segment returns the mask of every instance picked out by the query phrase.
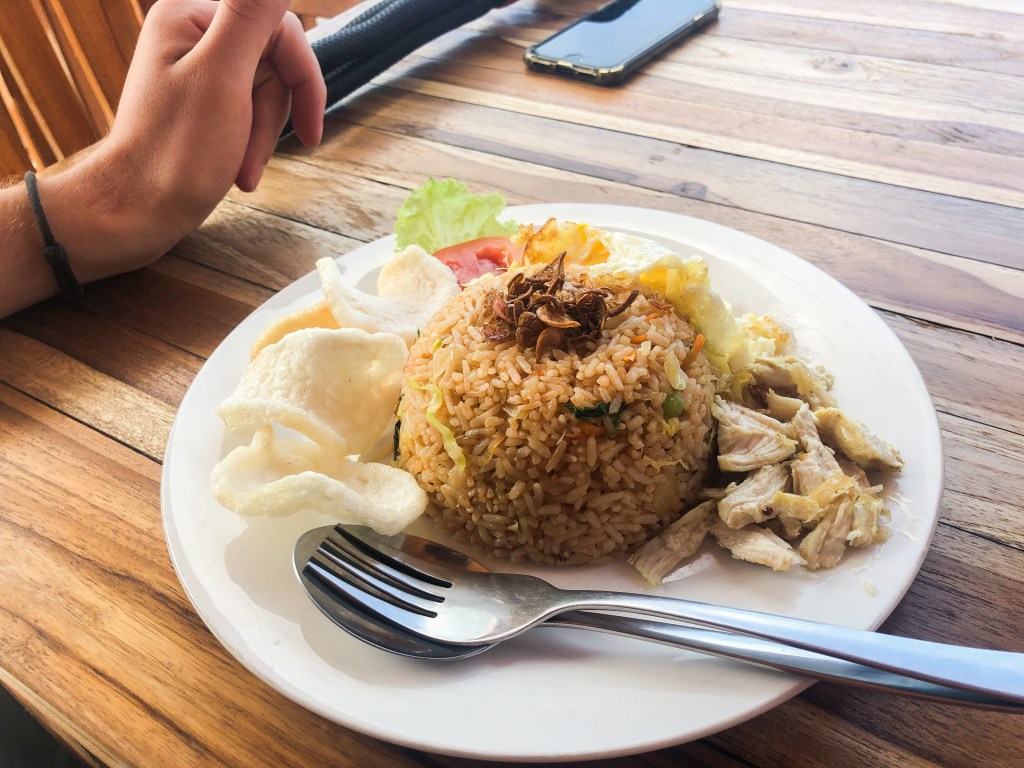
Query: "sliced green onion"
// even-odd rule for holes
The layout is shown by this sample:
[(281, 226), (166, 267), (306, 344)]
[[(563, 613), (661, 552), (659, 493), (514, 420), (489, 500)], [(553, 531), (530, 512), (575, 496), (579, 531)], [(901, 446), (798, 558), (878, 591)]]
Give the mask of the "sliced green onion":
[(616, 411), (611, 411), (611, 403), (602, 402), (592, 407), (581, 408), (569, 403), (564, 404), (564, 407), (571, 411), (577, 419), (599, 421), (604, 425), (607, 432), (612, 435), (617, 431), (621, 423), (626, 406), (621, 403)]

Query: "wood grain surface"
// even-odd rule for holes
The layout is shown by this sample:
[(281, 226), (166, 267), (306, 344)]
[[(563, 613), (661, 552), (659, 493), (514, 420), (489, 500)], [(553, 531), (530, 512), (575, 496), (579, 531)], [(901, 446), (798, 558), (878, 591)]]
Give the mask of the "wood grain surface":
[[(176, 408), (207, 356), (254, 308), (313, 268), (315, 262), (391, 232), (395, 208), (427, 176), (454, 176), (479, 189), (497, 189), (513, 204), (566, 201), (633, 205), (691, 215), (741, 230), (784, 247), (840, 280), (879, 312), (919, 365), (939, 415), (946, 465), (940, 523), (921, 573), (882, 630), (893, 634), (1024, 651), (1024, 118), (1024, 2), (1012, 0), (863, 0), (726, 0), (718, 23), (659, 58), (621, 88), (607, 89), (525, 71), (521, 50), (593, 8), (598, 2), (522, 0), (421, 48), (330, 115), (323, 145), (313, 151), (285, 141), (254, 194), (232, 193), (201, 228), (152, 267), (91, 286), (81, 308), (48, 301), (0, 323), (0, 682), (99, 766), (374, 766), (459, 768), (479, 763), (392, 746), (329, 722), (289, 701), (242, 668), (208, 632), (176, 579), (162, 534), (160, 466)], [(766, 714), (702, 740), (644, 755), (587, 763), (594, 766), (1015, 766), (1024, 763), (1024, 720), (820, 684)]]

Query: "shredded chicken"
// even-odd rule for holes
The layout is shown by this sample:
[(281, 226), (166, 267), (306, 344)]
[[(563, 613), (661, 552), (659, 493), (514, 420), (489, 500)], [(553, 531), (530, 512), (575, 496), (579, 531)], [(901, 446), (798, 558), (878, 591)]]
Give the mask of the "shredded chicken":
[(849, 544), (854, 547), (862, 547), (887, 540), (890, 530), (882, 524), (882, 520), (889, 521), (890, 513), (881, 499), (870, 493), (858, 493), (853, 502), (853, 519), (850, 532), (847, 536)]
[(769, 501), (769, 505), (777, 516), (792, 518), (802, 523), (814, 523), (823, 513), (823, 509), (814, 499), (804, 496), (778, 490)]
[(760, 358), (751, 365), (749, 371), (754, 385), (773, 390), (778, 394), (797, 397), (812, 408), (831, 407), (837, 404), (834, 396), (830, 391), (833, 384), (833, 376), (820, 366), (806, 363), (794, 356), (784, 356), (771, 358)]
[(797, 494), (780, 491), (774, 494), (769, 503), (771, 508), (775, 515), (776, 528), (784, 539), (791, 540), (798, 538), (803, 532), (805, 527), (817, 521), (823, 514), (824, 510), (814, 499)]
[(792, 419), (791, 424), (794, 432), (802, 447), (818, 465), (825, 478), (838, 474), (842, 474), (842, 470), (831, 449), (822, 442), (818, 434), (815, 421), (809, 409), (804, 405)]
[(798, 551), (805, 561), (805, 566), (810, 569), (827, 568), (834, 567), (841, 559), (845, 551), (853, 520), (853, 501), (844, 499), (830, 509), (810, 533), (805, 536), (798, 547)]
[(808, 496), (821, 507), (826, 509), (844, 500), (852, 500), (860, 491), (855, 479), (839, 472), (829, 476), (808, 495)]
[(848, 417), (837, 408), (831, 407), (816, 410), (813, 415), (819, 433), (824, 441), (835, 448), (860, 467), (867, 470), (902, 470), (904, 463), (899, 453), (892, 446), (878, 438), (861, 422)]
[(775, 355), (758, 358), (749, 368), (721, 381), (711, 409), (718, 426), (718, 468), (727, 473), (747, 473), (743, 479), (702, 495), (706, 500), (636, 552), (630, 560), (651, 583), (660, 584), (664, 577), (698, 549), (709, 533), (735, 558), (785, 571), (798, 564), (810, 570), (835, 567), (850, 547), (865, 547), (887, 539), (889, 512), (880, 496), (883, 486), (873, 483), (866, 471), (901, 470), (904, 463), (896, 449), (873, 435), (861, 422), (853, 420), (839, 410), (831, 390), (833, 378), (825, 369), (790, 356), (780, 356), (775, 340), (783, 338), (762, 322), (751, 321), (765, 350), (774, 349)]
[(771, 567), (774, 570), (788, 570), (794, 565), (803, 565), (803, 559), (788, 543), (766, 528), (752, 525), (737, 529), (731, 528), (719, 519), (714, 519), (709, 529), (714, 537), (722, 547), (730, 551), (734, 558)]
[(731, 528), (741, 528), (749, 524), (763, 522), (775, 514), (771, 505), (772, 498), (786, 487), (789, 480), (789, 473), (786, 464), (775, 464), (762, 467), (748, 477), (730, 494), (718, 503), (718, 514), (722, 521)]
[(648, 581), (658, 586), (683, 560), (695, 554), (703, 542), (709, 529), (711, 518), (718, 502), (715, 498), (702, 503), (685, 514), (653, 539), (647, 542), (630, 556), (629, 561)]
[(799, 398), (780, 395), (770, 388), (765, 396), (765, 404), (768, 414), (779, 421), (786, 422), (790, 422), (804, 404)]
[(826, 480), (826, 473), (814, 455), (807, 453), (801, 453), (790, 462), (790, 469), (793, 481), (794, 492), (799, 495), (806, 496)]
[(772, 417), (741, 405), (729, 402), (716, 395), (712, 408), (712, 414), (718, 421), (718, 465), (725, 472), (745, 472), (785, 460), (796, 450), (796, 443), (789, 435), (786, 426)]

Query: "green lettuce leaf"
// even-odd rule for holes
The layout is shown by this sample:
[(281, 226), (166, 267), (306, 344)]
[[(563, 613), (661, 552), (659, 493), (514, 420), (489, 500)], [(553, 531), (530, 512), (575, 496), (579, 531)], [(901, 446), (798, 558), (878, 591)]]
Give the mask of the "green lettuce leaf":
[(419, 245), (429, 253), (435, 253), (443, 248), (480, 238), (494, 236), (509, 236), (519, 230), (516, 222), (500, 222), (496, 216), (505, 208), (505, 200), (500, 193), (481, 195), (472, 193), (465, 184), (454, 179), (431, 179), (412, 191), (397, 212), (395, 227), (398, 248), (403, 249), (410, 245)]

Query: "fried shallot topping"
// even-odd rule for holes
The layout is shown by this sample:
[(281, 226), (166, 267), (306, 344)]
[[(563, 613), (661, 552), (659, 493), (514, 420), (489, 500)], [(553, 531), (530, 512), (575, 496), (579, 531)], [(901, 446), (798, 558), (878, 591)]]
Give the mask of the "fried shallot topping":
[(492, 292), (490, 312), (484, 324), (484, 334), (489, 341), (499, 343), (513, 338), (524, 349), (533, 348), (538, 358), (556, 348), (567, 350), (576, 340), (597, 338), (608, 320), (626, 310), (638, 296), (638, 290), (632, 290), (623, 302), (614, 305), (615, 292), (609, 287), (594, 288), (565, 281), (564, 252), (541, 270), (531, 275), (519, 272), (512, 277), (504, 290)]

